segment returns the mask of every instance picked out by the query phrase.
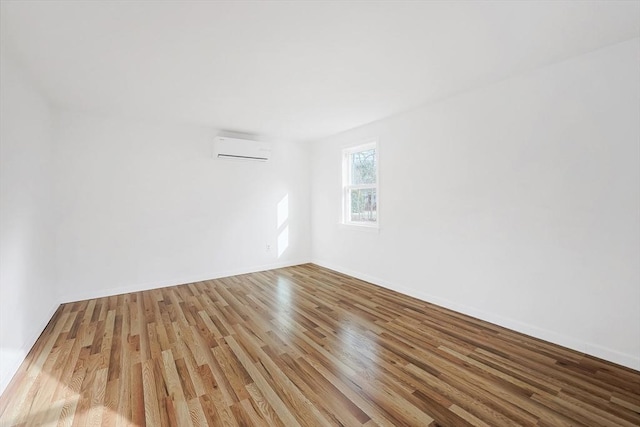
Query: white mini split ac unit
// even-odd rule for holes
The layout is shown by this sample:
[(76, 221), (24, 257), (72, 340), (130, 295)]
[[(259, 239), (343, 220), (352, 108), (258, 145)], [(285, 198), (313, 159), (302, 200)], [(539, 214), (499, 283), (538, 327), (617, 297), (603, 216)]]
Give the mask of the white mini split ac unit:
[(263, 142), (235, 138), (221, 137), (214, 138), (214, 157), (221, 159), (229, 159), (251, 161), (260, 161), (264, 162), (269, 160), (271, 153), (271, 144)]

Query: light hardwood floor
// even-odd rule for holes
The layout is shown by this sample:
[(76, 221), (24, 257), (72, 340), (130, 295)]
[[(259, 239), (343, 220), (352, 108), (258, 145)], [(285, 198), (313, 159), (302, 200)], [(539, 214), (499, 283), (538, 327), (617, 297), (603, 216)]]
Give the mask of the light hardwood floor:
[(640, 426), (640, 373), (519, 334), (310, 264), (294, 267), (61, 305), (0, 400), (0, 424), (7, 425), (98, 426), (102, 425), (195, 426), (201, 425), (314, 426), (327, 425), (496, 426), (519, 425), (569, 426), (581, 425)]

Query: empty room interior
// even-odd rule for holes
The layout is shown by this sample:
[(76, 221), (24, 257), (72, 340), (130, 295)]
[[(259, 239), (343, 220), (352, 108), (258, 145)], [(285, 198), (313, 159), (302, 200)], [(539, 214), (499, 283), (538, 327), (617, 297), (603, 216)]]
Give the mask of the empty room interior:
[(640, 1), (126, 1), (0, 0), (0, 426), (514, 426), (640, 426)]

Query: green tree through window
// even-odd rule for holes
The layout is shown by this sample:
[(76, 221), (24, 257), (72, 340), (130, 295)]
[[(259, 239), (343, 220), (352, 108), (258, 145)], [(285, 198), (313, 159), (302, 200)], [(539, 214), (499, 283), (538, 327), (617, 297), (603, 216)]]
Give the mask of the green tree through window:
[(375, 144), (366, 144), (366, 145), (344, 150), (345, 176), (343, 201), (345, 210), (344, 217), (344, 223), (364, 225), (376, 225), (378, 220), (378, 216), (377, 161), (377, 152)]

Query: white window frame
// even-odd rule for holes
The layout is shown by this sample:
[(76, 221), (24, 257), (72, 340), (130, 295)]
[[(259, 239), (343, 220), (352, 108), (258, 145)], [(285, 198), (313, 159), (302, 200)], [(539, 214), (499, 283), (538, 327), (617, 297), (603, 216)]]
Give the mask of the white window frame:
[[(380, 221), (380, 202), (379, 183), (380, 179), (379, 174), (379, 155), (378, 142), (375, 140), (362, 144), (342, 149), (342, 219), (341, 224), (350, 226), (361, 227), (371, 229), (378, 229)], [(375, 149), (376, 179), (376, 184), (364, 184), (354, 185), (350, 184), (351, 174), (351, 167), (350, 156), (355, 153), (370, 150)], [(376, 221), (351, 221), (350, 209), (351, 205), (351, 190), (355, 189), (375, 189), (376, 195)]]

